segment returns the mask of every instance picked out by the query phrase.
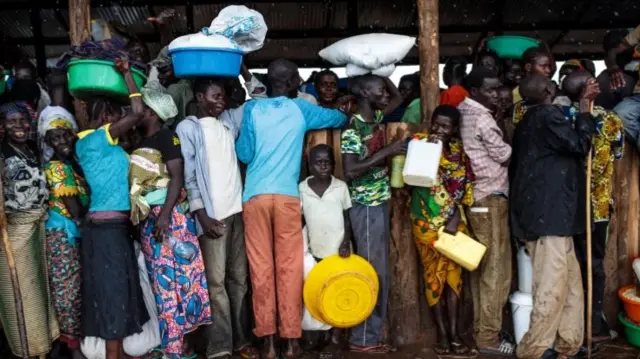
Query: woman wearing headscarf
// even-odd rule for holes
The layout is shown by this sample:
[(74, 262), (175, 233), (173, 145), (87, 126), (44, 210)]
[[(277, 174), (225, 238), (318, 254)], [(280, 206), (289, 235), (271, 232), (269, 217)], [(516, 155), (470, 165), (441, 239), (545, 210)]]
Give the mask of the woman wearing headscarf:
[(81, 292), (82, 276), (80, 258), (80, 233), (77, 222), (86, 214), (89, 200), (88, 187), (75, 157), (74, 145), (78, 127), (72, 115), (62, 107), (48, 106), (41, 112), (38, 125), (38, 136), (44, 164), (44, 170), (49, 190), (49, 204), (48, 219), (46, 223), (46, 252), (49, 283), (53, 303), (61, 334), (60, 338), (76, 355), (80, 354), (81, 326), (81, 313), (82, 309)]
[(14, 355), (19, 357), (44, 355), (50, 351), (51, 343), (58, 337), (59, 332), (48, 292), (44, 247), (45, 235), (44, 224), (48, 194), (46, 182), (36, 144), (29, 140), (31, 120), (28, 110), (22, 104), (11, 102), (0, 107), (0, 120), (5, 133), (0, 149), (0, 155), (3, 161), (2, 178), (8, 234), (16, 264), (16, 269), (20, 290), (28, 343), (28, 349), (22, 347), (17, 322), (17, 309), (5, 251), (0, 251), (0, 320)]
[(90, 205), (82, 233), (82, 296), (83, 300), (82, 327), (84, 336), (101, 338), (106, 341), (106, 359), (118, 359), (122, 351), (122, 339), (142, 331), (142, 325), (150, 319), (144, 302), (139, 280), (139, 272), (130, 229), (129, 217), (131, 208), (128, 179), (129, 161), (127, 153), (118, 144), (118, 139), (139, 123), (142, 118), (143, 106), (140, 93), (129, 69), (129, 61), (121, 59), (115, 62), (116, 67), (123, 75), (129, 91), (131, 110), (123, 118), (120, 108), (107, 99), (91, 99), (88, 104), (90, 130), (79, 133), (75, 148), (78, 160), (90, 189)]
[(178, 111), (171, 96), (159, 88), (143, 88), (142, 93), (145, 106), (142, 124), (145, 136), (139, 148), (133, 151), (129, 173), (132, 206), (131, 219), (134, 225), (140, 224), (142, 249), (151, 277), (151, 283), (156, 299), (161, 338), (161, 346), (165, 356), (171, 359), (188, 358), (195, 358), (196, 354), (185, 348), (184, 336), (202, 325), (211, 324), (212, 318), (204, 264), (195, 230), (195, 222), (185, 207), (186, 203), (181, 195), (183, 184), (183, 162), (179, 139), (172, 130), (163, 127), (163, 122), (176, 116)]

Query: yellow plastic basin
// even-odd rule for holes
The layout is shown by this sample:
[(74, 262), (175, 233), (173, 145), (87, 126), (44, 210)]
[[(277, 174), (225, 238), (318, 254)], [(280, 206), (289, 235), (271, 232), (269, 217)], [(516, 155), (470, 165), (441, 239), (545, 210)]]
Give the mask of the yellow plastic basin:
[(377, 301), (379, 286), (378, 277), (374, 269), (364, 258), (354, 255), (347, 258), (341, 258), (337, 254), (324, 259), (314, 267), (305, 280), (303, 295), (305, 304), (309, 312), (315, 319), (333, 327), (344, 328), (353, 327), (363, 322), (372, 313)]

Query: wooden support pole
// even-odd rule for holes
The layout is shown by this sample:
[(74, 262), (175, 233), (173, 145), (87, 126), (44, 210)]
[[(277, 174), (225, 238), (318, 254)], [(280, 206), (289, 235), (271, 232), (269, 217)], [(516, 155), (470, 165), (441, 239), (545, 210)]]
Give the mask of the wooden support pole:
[(429, 125), (430, 121), (430, 117), (439, 102), (440, 87), (439, 86), (439, 5), (438, 0), (417, 0), (418, 13), (420, 73), (421, 97), (421, 111), (423, 120), (423, 124)]
[[(91, 39), (91, 13), (90, 0), (69, 0), (69, 18), (70, 38), (72, 46), (78, 46), (83, 42)], [(75, 117), (81, 130), (88, 129), (88, 118), (86, 106), (83, 102), (77, 99), (74, 99)]]

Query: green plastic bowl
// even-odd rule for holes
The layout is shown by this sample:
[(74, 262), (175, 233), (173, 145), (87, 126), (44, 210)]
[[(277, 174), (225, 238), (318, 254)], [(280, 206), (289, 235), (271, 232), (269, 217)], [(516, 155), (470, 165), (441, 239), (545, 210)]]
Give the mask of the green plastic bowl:
[(625, 313), (621, 312), (618, 317), (619, 321), (623, 324), (624, 328), (625, 336), (628, 342), (632, 345), (636, 347), (640, 348), (640, 326), (633, 323), (628, 319), (627, 319)]
[(487, 48), (496, 52), (500, 58), (507, 58), (520, 59), (525, 51), (530, 48), (539, 46), (539, 41), (528, 37), (504, 35), (506, 36), (494, 36), (487, 41)]
[[(126, 83), (122, 74), (115, 67), (113, 62), (103, 60), (87, 59), (77, 59), (71, 61), (68, 66), (68, 87), (71, 95), (82, 100), (86, 100), (94, 96), (102, 96), (113, 97), (120, 100), (128, 98), (129, 92)], [(146, 81), (146, 75), (141, 71), (135, 68), (131, 68), (132, 77), (140, 90)]]

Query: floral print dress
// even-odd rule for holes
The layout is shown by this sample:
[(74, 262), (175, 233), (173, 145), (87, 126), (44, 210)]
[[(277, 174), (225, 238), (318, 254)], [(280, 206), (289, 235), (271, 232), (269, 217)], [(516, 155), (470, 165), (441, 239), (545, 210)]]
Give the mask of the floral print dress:
[[(462, 270), (460, 266), (439, 253), (433, 247), (438, 236), (438, 232), (454, 214), (456, 207), (463, 206), (470, 207), (473, 203), (472, 185), (474, 178), (469, 159), (464, 152), (461, 140), (452, 138), (449, 145), (444, 147), (440, 161), (439, 174), (439, 184), (430, 188), (418, 187), (413, 187), (411, 204), (412, 230), (420, 258), (423, 264), (424, 270), (423, 274), (425, 283), (426, 297), (429, 307), (438, 304), (446, 283), (458, 296), (462, 288)], [(466, 225), (462, 219), (457, 231), (467, 232)], [(427, 133), (419, 133), (414, 135), (414, 139), (423, 139), (427, 137)]]
[(72, 349), (78, 348), (81, 335), (81, 313), (82, 309), (81, 290), (82, 277), (80, 255), (80, 235), (77, 224), (70, 214), (64, 202), (65, 197), (77, 196), (81, 205), (87, 206), (89, 201), (87, 186), (82, 176), (67, 162), (53, 160), (46, 163), (44, 170), (49, 190), (49, 218), (46, 223), (46, 248), (49, 282), (54, 308), (61, 332), (61, 340), (65, 341)]

